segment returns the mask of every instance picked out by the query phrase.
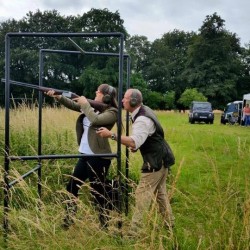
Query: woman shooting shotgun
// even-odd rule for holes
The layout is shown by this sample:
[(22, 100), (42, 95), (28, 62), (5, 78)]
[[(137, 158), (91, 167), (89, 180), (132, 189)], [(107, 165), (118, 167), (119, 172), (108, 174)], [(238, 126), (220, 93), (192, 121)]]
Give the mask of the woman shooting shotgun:
[[(111, 153), (111, 149), (108, 138), (102, 138), (96, 134), (96, 129), (104, 126), (111, 130), (117, 121), (118, 113), (118, 107), (116, 98), (117, 94), (115, 88), (107, 84), (101, 84), (96, 91), (96, 95), (94, 101), (107, 105), (107, 108), (103, 111), (98, 111), (92, 108), (87, 98), (83, 96), (79, 96), (72, 99), (66, 98), (65, 96), (56, 94), (56, 91), (50, 90), (44, 93), (57, 99), (59, 103), (70, 109), (81, 113), (77, 120), (76, 126), (77, 140), (79, 147), (79, 152), (82, 154), (86, 154), (90, 155)], [(67, 187), (70, 197), (66, 202), (66, 214), (64, 220), (63, 226), (67, 228), (74, 223), (74, 217), (76, 213), (78, 192), (82, 184), (89, 178), (91, 189), (91, 193), (94, 199), (94, 203), (99, 213), (99, 220), (102, 227), (107, 227), (107, 216), (105, 206), (105, 179), (112, 160), (108, 157), (100, 157), (88, 156), (79, 159), (74, 169), (72, 176), (69, 181)]]

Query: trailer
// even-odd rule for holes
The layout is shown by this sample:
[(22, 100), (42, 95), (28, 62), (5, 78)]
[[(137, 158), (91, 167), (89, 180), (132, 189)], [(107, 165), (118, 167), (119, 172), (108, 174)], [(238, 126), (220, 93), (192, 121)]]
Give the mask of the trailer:
[(247, 103), (250, 104), (250, 93), (243, 95), (243, 105), (244, 107)]

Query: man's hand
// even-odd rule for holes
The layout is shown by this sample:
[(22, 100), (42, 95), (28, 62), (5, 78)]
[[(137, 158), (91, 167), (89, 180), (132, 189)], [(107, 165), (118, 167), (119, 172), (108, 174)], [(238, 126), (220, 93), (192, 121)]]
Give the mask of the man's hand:
[(133, 153), (137, 152), (138, 149), (135, 149), (131, 147), (129, 147), (130, 152)]
[[(129, 148), (130, 152), (134, 153), (138, 151), (137, 150), (135, 147), (135, 144), (133, 140), (128, 136), (126, 137), (122, 136), (121, 139), (121, 143)], [(98, 135), (104, 138), (113, 138), (111, 137), (113, 133), (114, 132), (112, 132), (106, 128), (104, 127), (100, 127), (96, 132)]]

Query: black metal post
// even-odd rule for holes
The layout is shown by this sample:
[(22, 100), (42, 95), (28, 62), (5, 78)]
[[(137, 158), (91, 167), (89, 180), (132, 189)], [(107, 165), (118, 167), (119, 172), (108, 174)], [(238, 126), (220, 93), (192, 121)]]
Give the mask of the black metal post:
[[(125, 200), (125, 213), (127, 216), (129, 210), (128, 205), (129, 201), (128, 200), (128, 187), (129, 169), (129, 150), (127, 146), (126, 149), (125, 156), (126, 154), (125, 172), (126, 179), (125, 182), (125, 193), (126, 191)], [(130, 87), (130, 72), (131, 70), (130, 66), (131, 64), (131, 60), (129, 56), (127, 59), (127, 78), (126, 89), (129, 89)], [(129, 126), (130, 124), (129, 113), (127, 110), (126, 115), (126, 136), (129, 136)]]
[(8, 221), (9, 200), (9, 157), (8, 159), (10, 146), (9, 143), (9, 106), (10, 86), (9, 80), (10, 78), (10, 39), (7, 34), (5, 37), (5, 77), (6, 81), (5, 86), (5, 145), (4, 170), (5, 168), (4, 177), (4, 216), (3, 220), (4, 237), (6, 243), (7, 241)]
[[(38, 128), (38, 155), (42, 155), (42, 99), (43, 95), (42, 92), (39, 91), (39, 109)], [(39, 54), (39, 86), (43, 86), (43, 56), (40, 49)], [(41, 182), (42, 180), (42, 164), (40, 158), (38, 161), (38, 165), (41, 167), (38, 170), (38, 184), (37, 182), (38, 188), (38, 193), (41, 200), (42, 194)]]

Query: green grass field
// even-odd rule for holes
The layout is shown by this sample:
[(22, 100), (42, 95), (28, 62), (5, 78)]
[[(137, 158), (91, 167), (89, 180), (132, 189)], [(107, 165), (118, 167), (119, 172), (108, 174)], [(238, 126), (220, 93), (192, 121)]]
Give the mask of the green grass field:
[[(248, 250), (250, 246), (250, 128), (234, 125), (220, 125), (220, 114), (216, 114), (214, 124), (188, 124), (188, 113), (180, 113), (161, 111), (156, 111), (165, 131), (165, 136), (175, 153), (176, 161), (168, 180), (167, 185), (176, 222), (172, 233), (167, 233), (161, 225), (161, 219), (153, 205), (149, 212), (140, 239), (129, 240), (122, 236), (126, 233), (130, 221), (133, 202), (133, 192), (140, 175), (141, 157), (139, 153), (130, 154), (130, 167), (129, 182), (131, 189), (128, 215), (112, 212), (109, 230), (100, 230), (96, 214), (89, 202), (88, 182), (82, 186), (76, 224), (66, 231), (61, 228), (64, 209), (61, 201), (65, 193), (65, 185), (77, 159), (55, 160), (42, 160), (42, 200), (37, 197), (37, 175), (33, 174), (16, 184), (10, 191), (9, 231), (7, 241), (8, 249), (141, 249), (239, 249)], [(77, 147), (74, 128), (78, 113), (64, 109), (43, 108), (43, 129), (42, 148), (43, 154), (77, 154)], [(22, 107), (11, 111), (10, 116), (10, 147), (11, 155), (37, 155), (38, 112), (36, 108), (30, 109)], [(0, 200), (0, 212), (1, 226), (3, 221), (3, 206), (4, 140), (4, 110), (0, 109), (0, 147), (1, 151), (0, 162), (1, 171), (0, 178), (1, 187)], [(36, 166), (36, 161), (13, 161), (10, 165), (10, 181), (14, 180)], [(6, 242), (1, 228), (0, 248), (4, 248)], [(116, 175), (116, 160), (113, 160), (110, 175)], [(116, 225), (120, 220), (124, 223), (120, 231)], [(125, 149), (122, 145), (122, 161), (125, 162)], [(116, 146), (112, 140), (112, 146), (115, 151)]]

